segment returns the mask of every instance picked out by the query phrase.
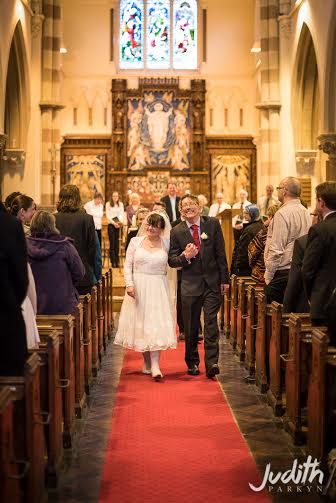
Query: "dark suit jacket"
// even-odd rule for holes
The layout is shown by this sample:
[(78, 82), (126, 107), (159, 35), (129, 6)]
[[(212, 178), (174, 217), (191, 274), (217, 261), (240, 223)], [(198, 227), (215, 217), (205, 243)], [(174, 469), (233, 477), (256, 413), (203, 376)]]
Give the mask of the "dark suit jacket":
[[(166, 207), (166, 211), (169, 217), (170, 222), (174, 221), (173, 220), (173, 216), (171, 202), (169, 197), (168, 195), (161, 198), (161, 201), (165, 203)], [(176, 218), (177, 220), (180, 216), (179, 205), (180, 197), (178, 196), (176, 196), (175, 208), (176, 214)]]
[(199, 296), (204, 292), (205, 283), (212, 291), (219, 292), (220, 284), (229, 283), (229, 276), (226, 257), (224, 240), (221, 228), (219, 222), (216, 218), (208, 217), (201, 217), (200, 228), (200, 233), (206, 233), (208, 238), (201, 241), (201, 249), (198, 255), (193, 259), (189, 263), (182, 253), (188, 243), (194, 243), (191, 233), (186, 222), (182, 222), (174, 227), (171, 232), (170, 247), (168, 263), (172, 267), (182, 267), (181, 278), (181, 294), (187, 296)]
[(27, 254), (25, 237), (21, 223), (15, 218), (7, 214), (2, 204), (0, 202), (0, 226), (2, 237), (0, 241), (0, 340), (1, 347), (0, 356), (0, 375), (20, 375), (23, 373), (24, 365), (27, 354), (27, 348), (25, 327), (22, 314), (21, 305), (26, 295), (28, 286), (27, 261)]
[(302, 270), (303, 278), (308, 298), (311, 303), (310, 313), (312, 319), (326, 320), (326, 306), (336, 285), (336, 213), (332, 213), (324, 220), (311, 227), (308, 234), (307, 245), (304, 256)]
[(92, 286), (95, 282), (94, 272), (95, 264), (96, 235), (93, 217), (84, 211), (78, 211), (74, 212), (60, 212), (56, 213), (56, 226), (62, 235), (70, 237), (74, 240), (74, 244), (79, 254), (85, 268), (85, 276), (76, 285), (80, 293), (82, 288), (85, 289)]
[(252, 271), (249, 264), (248, 253), (248, 246), (249, 244), (259, 231), (263, 228), (263, 224), (261, 220), (250, 222), (244, 225), (243, 229), (238, 242), (235, 268), (237, 276), (250, 276)]
[(309, 312), (309, 305), (303, 282), (303, 278), (301, 270), (305, 251), (307, 245), (308, 235), (305, 235), (295, 240), (291, 265), (287, 284), (284, 296), (283, 307), (283, 313), (302, 313)]

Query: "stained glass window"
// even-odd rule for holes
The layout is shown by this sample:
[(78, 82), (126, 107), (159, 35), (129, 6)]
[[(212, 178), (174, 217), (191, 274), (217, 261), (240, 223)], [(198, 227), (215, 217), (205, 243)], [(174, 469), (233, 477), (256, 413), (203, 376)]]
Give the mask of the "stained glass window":
[(173, 20), (174, 26), (173, 55), (173, 68), (178, 69), (192, 69), (197, 68), (197, 28), (197, 7), (196, 0), (180, 0), (174, 2)]
[(120, 57), (119, 65), (121, 69), (167, 69), (171, 68), (180, 70), (197, 69), (197, 0), (120, 0)]
[(170, 0), (147, 0), (147, 68), (169, 68), (170, 64)]
[(144, 29), (143, 22), (144, 4), (143, 0), (121, 0), (120, 5), (120, 63), (119, 61), (120, 68), (144, 68)]

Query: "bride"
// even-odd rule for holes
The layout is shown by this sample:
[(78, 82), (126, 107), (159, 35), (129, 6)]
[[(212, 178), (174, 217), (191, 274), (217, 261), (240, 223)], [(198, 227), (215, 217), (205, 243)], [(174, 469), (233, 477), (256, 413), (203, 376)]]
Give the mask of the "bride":
[(173, 303), (171, 298), (167, 276), (167, 268), (169, 244), (169, 233), (170, 225), (168, 217), (153, 211), (146, 218), (141, 227), (137, 237), (132, 238), (127, 249), (124, 271), (126, 286), (126, 292), (119, 319), (118, 328), (114, 343), (143, 353), (144, 361), (143, 373), (152, 375), (155, 380), (159, 380), (163, 377), (159, 364), (161, 351), (172, 348), (176, 348), (176, 334)]

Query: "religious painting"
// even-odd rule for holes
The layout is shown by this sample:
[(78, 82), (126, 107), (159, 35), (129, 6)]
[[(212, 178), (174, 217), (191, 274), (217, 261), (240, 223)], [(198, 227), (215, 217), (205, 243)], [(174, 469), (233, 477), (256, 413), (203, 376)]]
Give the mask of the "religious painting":
[(82, 200), (83, 204), (84, 203), (93, 198), (94, 194), (98, 192), (104, 195), (105, 193), (105, 177), (106, 155), (65, 155), (65, 183), (74, 184), (79, 188)]
[(144, 93), (144, 98), (128, 99), (128, 110), (127, 123), (128, 127), (127, 142), (127, 155), (128, 169), (132, 171), (139, 171), (152, 166), (182, 171), (190, 170), (190, 106), (188, 99), (174, 99), (174, 93), (160, 91)]
[(172, 178), (169, 171), (152, 172), (148, 171), (146, 175), (136, 175), (127, 177), (127, 192), (134, 192), (138, 193), (141, 199), (141, 203), (149, 207), (156, 201), (160, 200), (160, 198), (166, 194), (167, 185), (170, 180), (172, 180), (176, 183), (179, 195), (183, 195), (188, 191), (190, 191), (190, 177), (184, 176), (179, 176), (175, 178)]
[(224, 197), (224, 201), (231, 205), (239, 199), (238, 195), (240, 190), (243, 189), (249, 192), (250, 184), (250, 177), (251, 163), (250, 156), (234, 154), (219, 154), (212, 156), (212, 167), (212, 199), (215, 200), (215, 194), (218, 192), (222, 192)]

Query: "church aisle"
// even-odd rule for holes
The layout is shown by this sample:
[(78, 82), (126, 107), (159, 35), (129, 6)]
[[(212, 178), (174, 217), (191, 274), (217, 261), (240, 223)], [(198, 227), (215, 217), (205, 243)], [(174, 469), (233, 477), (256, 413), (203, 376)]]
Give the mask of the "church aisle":
[(165, 376), (163, 382), (155, 383), (150, 377), (141, 374), (142, 356), (129, 350), (126, 354), (115, 403), (110, 436), (107, 447), (106, 462), (102, 479), (99, 503), (133, 503), (152, 502), (197, 503), (205, 500), (239, 502), (256, 501), (260, 503), (270, 501), (266, 494), (252, 492), (248, 486), (249, 482), (259, 485), (261, 480), (252, 457), (226, 402), (218, 382), (207, 380), (201, 364), (201, 375), (197, 378), (186, 375), (183, 358), (184, 346), (180, 343), (177, 351), (163, 352), (161, 368)]

